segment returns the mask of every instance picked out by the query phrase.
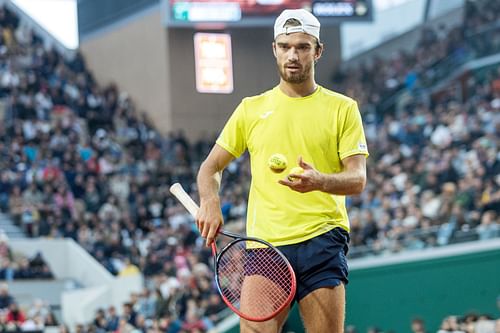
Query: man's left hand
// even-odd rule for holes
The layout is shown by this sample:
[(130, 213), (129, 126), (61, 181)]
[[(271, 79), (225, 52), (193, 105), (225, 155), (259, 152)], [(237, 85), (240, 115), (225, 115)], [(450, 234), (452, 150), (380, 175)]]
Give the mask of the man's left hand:
[(295, 191), (302, 193), (311, 192), (311, 191), (320, 190), (323, 182), (323, 174), (318, 171), (310, 164), (303, 161), (302, 157), (299, 157), (298, 161), (298, 165), (303, 168), (304, 172), (300, 174), (293, 174), (293, 180), (289, 180), (288, 175), (285, 179), (279, 180), (279, 184), (286, 186)]

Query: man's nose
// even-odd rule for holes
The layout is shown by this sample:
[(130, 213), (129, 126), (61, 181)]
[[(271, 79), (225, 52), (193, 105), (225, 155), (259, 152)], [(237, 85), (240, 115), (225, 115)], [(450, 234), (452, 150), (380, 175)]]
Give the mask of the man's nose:
[(296, 48), (294, 47), (293, 47), (289, 49), (288, 56), (288, 60), (298, 60), (298, 53)]

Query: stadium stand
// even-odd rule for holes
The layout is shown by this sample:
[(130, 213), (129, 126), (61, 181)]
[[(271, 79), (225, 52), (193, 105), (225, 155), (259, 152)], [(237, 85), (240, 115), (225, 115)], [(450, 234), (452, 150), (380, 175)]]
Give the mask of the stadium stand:
[(46, 302), (40, 299), (35, 299), (33, 303), (25, 307), (20, 307), (17, 302), (17, 301), (9, 292), (9, 285), (3, 282), (0, 286), (0, 329), (5, 332), (15, 332), (26, 331), (41, 332), (47, 327), (55, 327), (59, 325), (52, 310)]
[[(0, 124), (0, 207), (30, 237), (73, 238), (112, 274), (119, 276), (142, 273), (147, 278), (143, 292), (130, 295), (130, 299), (120, 310), (112, 306), (98, 310), (93, 321), (76, 327), (77, 332), (133, 331), (204, 332), (220, 320), (223, 307), (212, 282), (210, 268), (210, 253), (202, 244), (188, 214), (168, 194), (168, 185), (178, 181), (196, 195), (194, 178), (200, 162), (206, 155), (213, 141), (209, 139), (189, 143), (182, 130), (162, 137), (145, 114), (138, 113), (131, 98), (113, 85), (100, 87), (86, 67), (84, 58), (79, 54), (68, 60), (53, 49), (46, 49), (41, 38), (19, 25), (16, 16), (3, 7), (0, 12), (0, 91), (2, 120)], [(437, 30), (425, 29), (416, 50), (410, 53), (401, 52), (390, 59), (374, 59), (371, 63), (335, 73), (332, 78), (340, 90), (360, 101), (371, 151), (367, 189), (361, 196), (350, 198), (352, 234), (350, 257), (354, 258), (422, 249), (464, 241), (488, 239), (500, 236), (500, 162), (498, 153), (500, 132), (500, 61), (487, 68), (468, 71), (465, 94), (459, 94), (453, 85), (448, 84), (436, 91), (431, 91), (455, 70), (471, 60), (500, 52), (499, 8), (495, 2), (479, 1), (470, 7), (463, 26)], [(231, 163), (227, 169), (222, 210), (229, 229), (243, 230), (250, 174), (247, 155)], [(484, 316), (458, 320), (453, 316), (443, 320), (442, 331), (472, 332), (470, 327), (491, 326), (492, 321)], [(39, 310), (45, 313), (42, 321), (37, 314), (28, 315), (30, 327), (38, 328), (56, 323), (49, 311)], [(0, 326), (15, 321), (11, 312), (0, 312)], [(45, 267), (35, 274), (50, 275)], [(0, 259), (6, 263), (11, 259), (3, 253)], [(18, 267), (25, 267), (26, 260), (22, 258)], [(38, 303), (26, 312), (40, 308)], [(14, 271), (14, 278), (24, 276)]]

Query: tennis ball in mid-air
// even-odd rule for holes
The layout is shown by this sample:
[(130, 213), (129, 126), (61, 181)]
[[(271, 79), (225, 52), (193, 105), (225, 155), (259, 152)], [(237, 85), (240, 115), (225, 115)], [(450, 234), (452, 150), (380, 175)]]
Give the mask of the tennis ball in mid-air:
[(297, 180), (297, 178), (290, 175), (295, 174), (295, 175), (302, 174), (304, 171), (305, 170), (301, 167), (298, 166), (291, 169), (287, 178), (289, 181), (293, 181)]
[(269, 168), (274, 172), (276, 173), (280, 173), (284, 171), (287, 167), (287, 160), (285, 156), (281, 154), (275, 154), (271, 155), (268, 161)]

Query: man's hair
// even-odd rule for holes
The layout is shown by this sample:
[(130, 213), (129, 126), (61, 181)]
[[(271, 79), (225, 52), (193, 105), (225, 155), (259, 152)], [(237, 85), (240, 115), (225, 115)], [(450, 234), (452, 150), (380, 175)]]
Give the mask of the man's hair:
[(302, 25), (300, 21), (296, 19), (292, 18), (289, 19), (285, 22), (284, 27), (293, 26), (300, 26)]
[[(302, 26), (302, 23), (298, 20), (294, 18), (291, 18), (287, 20), (283, 26), (284, 27), (291, 27)], [(321, 46), (318, 39), (316, 38), (314, 38), (316, 42), (316, 46), (315, 47), (317, 51)]]

